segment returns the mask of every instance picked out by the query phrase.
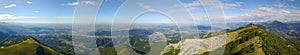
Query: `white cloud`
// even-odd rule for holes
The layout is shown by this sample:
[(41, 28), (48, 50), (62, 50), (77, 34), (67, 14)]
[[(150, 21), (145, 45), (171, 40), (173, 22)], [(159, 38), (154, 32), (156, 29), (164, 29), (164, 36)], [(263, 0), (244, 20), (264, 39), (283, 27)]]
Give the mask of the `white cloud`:
[(185, 3), (184, 6), (189, 7), (193, 7), (202, 6), (200, 2), (197, 0), (195, 1), (194, 1), (191, 3)]
[[(273, 5), (273, 7), (271, 4), (271, 7), (260, 7), (256, 9), (238, 9), (240, 10), (244, 10), (246, 14), (235, 15), (229, 16), (224, 16), (224, 18), (228, 21), (246, 22), (261, 22), (274, 20), (287, 21), (300, 21), (300, 10), (295, 10), (295, 7), (292, 5), (285, 5), (282, 1), (281, 3)], [(215, 5), (217, 9), (219, 7), (215, 4), (209, 4), (205, 3), (203, 6), (200, 2), (201, 2), (200, 0), (196, 0), (191, 3), (184, 3), (183, 5), (188, 8), (192, 8), (192, 11), (197, 9), (198, 12), (200, 8), (201, 9), (204, 9), (201, 7), (206, 6), (211, 6), (213, 9)], [(235, 8), (243, 6), (243, 2), (236, 2), (232, 3), (223, 3), (222, 5), (226, 12), (226, 9), (237, 9)], [(193, 16), (195, 16), (196, 20), (202, 20), (208, 18), (206, 17), (199, 17), (201, 16), (205, 16), (207, 15), (199, 14), (194, 14), (193, 12)], [(292, 2), (295, 0), (287, 0), (284, 2), (288, 1)], [(226, 13), (229, 14), (233, 14), (231, 13)], [(202, 13), (204, 12), (199, 12)], [(205, 2), (207, 2), (206, 0)]]
[(298, 9), (293, 5), (289, 5), (282, 3), (277, 3), (279, 4), (274, 4), (273, 6), (278, 8), (285, 9)]
[(143, 3), (138, 3), (136, 4), (143, 8), (147, 10), (153, 10), (153, 9), (150, 5), (146, 5)]
[(10, 8), (18, 6), (15, 4), (10, 4), (3, 7), (6, 8)]
[(286, 10), (280, 10), (283, 12), (288, 13), (292, 13), (290, 11)]
[(68, 3), (67, 5), (74, 6), (79, 5), (79, 2), (70, 2), (72, 3)]
[(84, 1), (80, 2), (73, 2), (66, 4), (72, 6), (76, 6), (82, 4), (92, 5), (96, 5), (96, 2), (92, 1)]
[(227, 20), (242, 21), (268, 21), (273, 20), (288, 21), (300, 21), (299, 19), (300, 17), (300, 10), (295, 10), (283, 9), (279, 9), (267, 7), (262, 7), (252, 10), (246, 10), (248, 14), (244, 14), (234, 17), (227, 18), (229, 19)]
[(224, 3), (223, 6), (224, 9), (229, 9), (233, 8), (240, 7), (243, 2), (238, 2), (234, 3)]
[(32, 4), (32, 2), (30, 1), (25, 2), (28, 4)]
[(95, 5), (97, 4), (93, 1), (83, 1), (84, 4)]
[(6, 14), (0, 14), (0, 20), (3, 20), (12, 19), (14, 15)]
[(38, 18), (37, 17), (31, 16), (16, 16), (9, 14), (0, 14), (0, 20), (9, 20), (22, 19), (34, 18)]
[[(191, 3), (185, 3), (184, 6), (187, 7), (197, 7), (210, 6), (214, 6), (211, 8), (219, 8), (219, 5), (215, 3), (219, 3), (219, 2), (215, 0), (210, 1), (202, 0), (204, 1), (197, 0), (195, 1), (194, 1)], [(224, 9), (233, 8), (241, 6), (243, 3), (244, 2), (236, 2), (234, 3), (224, 3), (220, 5), (222, 5)], [(201, 2), (208, 2), (210, 3), (205, 3), (201, 4)]]

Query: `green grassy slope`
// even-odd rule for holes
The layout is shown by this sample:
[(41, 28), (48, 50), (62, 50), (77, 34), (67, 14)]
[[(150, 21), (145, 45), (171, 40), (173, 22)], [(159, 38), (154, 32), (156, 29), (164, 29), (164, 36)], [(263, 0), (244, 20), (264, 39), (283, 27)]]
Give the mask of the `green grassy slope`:
[[(261, 29), (255, 26), (248, 25), (248, 26), (242, 28), (236, 29), (238, 30), (231, 31), (226, 34), (228, 34), (227, 36), (228, 38), (226, 39), (227, 43), (225, 49), (224, 55), (299, 55), (300, 53), (300, 45), (299, 41), (289, 39), (280, 37), (274, 34)], [(206, 53), (202, 54), (205, 55), (209, 54), (209, 52), (208, 52)]]
[(42, 44), (35, 39), (31, 37), (27, 37), (23, 38), (23, 41), (19, 43), (5, 47), (6, 48), (0, 48), (0, 55), (59, 55), (61, 54), (57, 52), (53, 49), (43, 44)]

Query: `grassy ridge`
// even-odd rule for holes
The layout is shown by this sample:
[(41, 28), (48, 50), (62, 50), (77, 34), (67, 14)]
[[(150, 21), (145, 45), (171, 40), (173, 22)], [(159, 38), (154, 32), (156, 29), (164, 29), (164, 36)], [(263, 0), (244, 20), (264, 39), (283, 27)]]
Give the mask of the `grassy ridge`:
[(26, 37), (25, 36), (24, 41), (21, 42), (7, 47), (3, 48), (0, 49), (0, 55), (59, 55), (61, 54), (55, 51), (55, 50), (51, 48), (46, 46), (47, 45), (42, 44), (35, 39), (31, 37)]
[[(231, 41), (226, 44), (224, 55), (299, 55), (300, 53), (300, 42), (296, 40), (289, 39), (280, 37), (274, 34), (261, 29), (255, 26), (248, 25), (248, 26), (241, 28), (238, 29), (233, 31), (228, 32), (228, 37), (236, 36), (236, 38), (232, 39), (231, 40)], [(209, 52), (207, 52), (202, 55), (206, 55), (210, 53)], [(233, 35), (234, 32), (239, 33)], [(228, 39), (227, 40), (228, 42)]]

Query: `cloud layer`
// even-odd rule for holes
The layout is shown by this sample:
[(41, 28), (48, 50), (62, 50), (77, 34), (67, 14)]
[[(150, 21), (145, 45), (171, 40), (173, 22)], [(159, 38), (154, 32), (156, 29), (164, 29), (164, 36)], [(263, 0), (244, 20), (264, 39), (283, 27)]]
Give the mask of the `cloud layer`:
[(37, 18), (38, 17), (30, 16), (16, 16), (9, 14), (0, 14), (0, 20), (3, 21), (13, 20), (20, 19), (26, 19), (31, 18), (29, 19), (33, 18)]
[(299, 13), (300, 15), (300, 11), (298, 10), (281, 9), (278, 9), (267, 7), (262, 7), (252, 10), (245, 10), (249, 13), (247, 14), (245, 14), (233, 17), (228, 18), (226, 18), (230, 20), (241, 21), (262, 21), (260, 22), (267, 21), (275, 20), (286, 21), (300, 21), (300, 20), (298, 20), (300, 16)]
[[(300, 10), (295, 9), (296, 7), (290, 4), (285, 4), (289, 2), (293, 2), (296, 0), (288, 0), (284, 1), (274, 2), (274, 4), (249, 4), (249, 1), (247, 4), (243, 2), (237, 1), (224, 2), (223, 1), (222, 6), (224, 10), (225, 12), (226, 10), (224, 17), (227, 21), (228, 22), (261, 22), (277, 20), (285, 22), (292, 21), (300, 21), (299, 19), (300, 15)], [(205, 14), (205, 12), (201, 12), (201, 10), (206, 11), (204, 10), (203, 10), (203, 6), (209, 6), (214, 4), (210, 4), (202, 5), (200, 0), (197, 0), (190, 3), (185, 3), (184, 5), (188, 8), (193, 11), (199, 11), (192, 14), (195, 16), (196, 20), (206, 20), (207, 18)], [(251, 6), (255, 6), (257, 7), (247, 8)], [(236, 15), (233, 15), (234, 14)]]

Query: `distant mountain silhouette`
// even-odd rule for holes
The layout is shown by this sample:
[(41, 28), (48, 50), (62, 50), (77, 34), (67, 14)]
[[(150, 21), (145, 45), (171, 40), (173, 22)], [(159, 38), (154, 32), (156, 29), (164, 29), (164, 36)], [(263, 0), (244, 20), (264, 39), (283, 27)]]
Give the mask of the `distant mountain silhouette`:
[(298, 22), (285, 23), (275, 20), (275, 21), (267, 23), (257, 24), (257, 26), (263, 29), (271, 32), (276, 33), (276, 35), (278, 35), (284, 37), (288, 37), (298, 39), (300, 40), (300, 23)]

